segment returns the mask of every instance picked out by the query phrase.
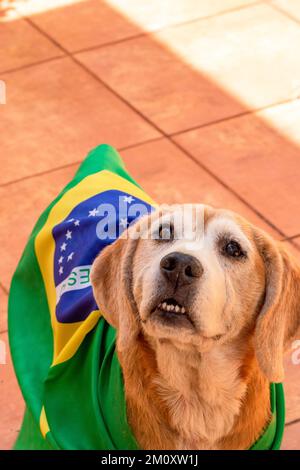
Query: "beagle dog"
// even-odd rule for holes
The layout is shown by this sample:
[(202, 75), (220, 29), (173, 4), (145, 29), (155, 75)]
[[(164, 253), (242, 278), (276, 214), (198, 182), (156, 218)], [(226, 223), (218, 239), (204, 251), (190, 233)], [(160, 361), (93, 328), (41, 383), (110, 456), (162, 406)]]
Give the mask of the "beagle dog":
[(185, 205), (158, 208), (154, 213), (143, 217), (130, 227), (112, 244), (106, 247), (94, 261), (91, 276), (94, 296), (106, 319), (117, 331), (116, 347), (123, 374), (128, 420), (140, 447), (144, 449), (248, 449), (259, 437), (270, 421), (270, 383), (283, 381), (283, 355), (300, 332), (300, 264), (286, 251), (284, 246), (235, 213), (201, 205), (192, 206), (192, 218), (185, 217)]

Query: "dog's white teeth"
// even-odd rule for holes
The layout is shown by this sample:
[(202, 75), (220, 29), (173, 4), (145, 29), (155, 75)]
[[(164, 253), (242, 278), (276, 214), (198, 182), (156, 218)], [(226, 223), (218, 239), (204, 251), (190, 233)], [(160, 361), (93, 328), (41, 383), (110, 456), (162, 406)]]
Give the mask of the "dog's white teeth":
[(158, 305), (158, 309), (159, 308), (162, 310), (184, 314), (186, 311), (185, 307), (181, 307), (178, 305), (168, 304), (167, 302), (163, 302)]

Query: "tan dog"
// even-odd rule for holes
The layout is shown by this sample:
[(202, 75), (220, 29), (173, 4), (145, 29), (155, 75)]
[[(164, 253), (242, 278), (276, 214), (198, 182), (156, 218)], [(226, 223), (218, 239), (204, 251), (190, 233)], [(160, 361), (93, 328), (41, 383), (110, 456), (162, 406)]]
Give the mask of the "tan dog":
[(270, 402), (269, 383), (283, 380), (283, 354), (300, 327), (300, 267), (285, 250), (282, 245), (274, 241), (265, 233), (234, 213), (200, 205), (195, 207), (193, 223), (182, 226), (197, 235), (192, 241), (185, 235), (176, 238), (177, 225), (184, 206), (179, 206), (166, 210), (157, 210), (154, 217), (144, 217), (101, 253), (94, 263), (91, 277), (96, 300), (107, 321), (117, 329), (117, 352), (124, 376), (128, 419), (140, 447), (146, 449), (247, 449), (259, 436), (270, 418)]

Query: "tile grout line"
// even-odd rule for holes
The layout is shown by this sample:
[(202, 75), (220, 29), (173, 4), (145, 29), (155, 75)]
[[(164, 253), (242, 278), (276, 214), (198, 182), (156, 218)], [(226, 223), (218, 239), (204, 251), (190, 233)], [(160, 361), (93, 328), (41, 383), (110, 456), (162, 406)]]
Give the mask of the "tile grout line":
[[(173, 132), (169, 133), (164, 132), (161, 128), (157, 127), (157, 129), (163, 136), (174, 137), (181, 135), (185, 133), (215, 125), (242, 117), (258, 113), (262, 111), (270, 109), (299, 100), (300, 96), (295, 98), (291, 98), (268, 104), (262, 107), (254, 108), (235, 114), (201, 124), (193, 126)], [(4, 75), (21, 71), (25, 69), (45, 64), (56, 60), (60, 60), (68, 58), (72, 59), (76, 64), (82, 68), (88, 73), (94, 76), (107, 88), (120, 99), (129, 106), (145, 120), (154, 127), (156, 125), (145, 116), (143, 115), (125, 99), (111, 88), (99, 77), (81, 62), (79, 61), (70, 53), (43, 60), (29, 64), (20, 68), (11, 69), (1, 72), (0, 75)], [(145, 141), (130, 145), (132, 146), (139, 145), (153, 140), (160, 139), (159, 138), (148, 139)], [(120, 149), (124, 151), (124, 148)]]
[(297, 234), (292, 236), (289, 236), (282, 240), (283, 241), (290, 241), (295, 239), (299, 237), (300, 239), (300, 233)]
[(124, 43), (128, 41), (128, 42), (133, 40), (138, 39), (145, 37), (147, 37), (152, 34), (154, 34), (154, 32), (142, 32), (127, 37), (121, 38), (117, 40), (110, 41), (96, 45), (90, 46), (85, 48), (72, 50), (70, 53), (74, 55), (83, 53), (93, 51), (97, 49), (101, 49), (105, 47), (109, 47)]
[(294, 23), (296, 23), (299, 27), (300, 25), (300, 21), (291, 14), (272, 2), (273, 3), (266, 2), (264, 1), (265, 4), (268, 5), (275, 11), (282, 14), (282, 15), (290, 20)]
[[(73, 51), (69, 51), (72, 53), (77, 53), (86, 52), (93, 49), (98, 48), (114, 45), (123, 42), (129, 41), (141, 37), (154, 35), (154, 34), (170, 29), (188, 25), (197, 22), (204, 21), (222, 16), (251, 8), (255, 6), (264, 5), (266, 1), (262, 0), (253, 0), (252, 2), (244, 5), (240, 5), (218, 12), (185, 20), (167, 24), (164, 26), (158, 27), (151, 30), (147, 30), (143, 29), (140, 25), (134, 22), (129, 20), (128, 23), (130, 23), (142, 32), (134, 34), (118, 39), (92, 46), (80, 49)], [(24, 19), (32, 18), (34, 14), (30, 16), (24, 15), (17, 7), (17, 13)], [(55, 40), (51, 35), (51, 39)]]
[[(83, 161), (79, 160), (60, 166), (56, 167), (29, 175), (22, 177), (18, 179), (5, 182), (0, 184), (0, 189), (11, 185), (21, 183), (19, 182), (25, 181), (29, 179), (38, 177), (43, 176), (47, 174), (56, 172), (72, 166), (79, 165)], [(143, 141), (116, 149), (121, 152), (144, 145), (150, 143), (165, 139), (164, 136), (160, 136), (152, 139), (147, 139)]]
[[(173, 138), (174, 137), (180, 136), (186, 133), (213, 126), (229, 121), (237, 119), (254, 114), (286, 104), (296, 101), (299, 98), (294, 98), (289, 100), (284, 100), (255, 109), (243, 112), (237, 114), (198, 125), (178, 131), (170, 133), (167, 133), (162, 130), (158, 131), (162, 134), (161, 136), (134, 143), (127, 146), (117, 148), (118, 151), (123, 151), (166, 138), (174, 143)], [(21, 182), (28, 179), (37, 177), (69, 167), (73, 165), (80, 164), (81, 160), (79, 161), (75, 161), (65, 165), (59, 166), (16, 179), (17, 180), (11, 180), (0, 184), (0, 188)], [(299, 234), (284, 238), (283, 240), (289, 240), (300, 236), (300, 232)], [(58, 59), (66, 58), (66, 56), (60, 56)], [(140, 115), (144, 120), (144, 116), (137, 111)], [(112, 91), (119, 99), (119, 96), (112, 90)], [(33, 65), (38, 65), (41, 63), (37, 63)], [(148, 122), (152, 125), (152, 121)], [(198, 160), (194, 162), (198, 164)], [(126, 99), (125, 102), (127, 104)]]
[(280, 235), (285, 238), (286, 234), (277, 227), (270, 221), (259, 211), (241, 196), (233, 189), (230, 187), (221, 179), (216, 175), (205, 165), (201, 162), (196, 159), (193, 155), (178, 143), (171, 138), (168, 139), (179, 149), (186, 154), (187, 157), (189, 158), (205, 171), (208, 174), (232, 194), (246, 206), (252, 210), (256, 215), (268, 225)]
[(153, 128), (157, 130), (160, 134), (166, 138), (182, 151), (185, 155), (191, 159), (214, 179), (240, 200), (274, 230), (284, 238), (285, 234), (255, 208), (231, 188), (216, 175), (204, 165), (201, 163), (175, 141), (166, 134), (159, 126), (154, 123), (134, 106), (124, 98), (106, 83), (102, 79), (66, 50), (63, 46), (44, 31), (29, 18), (24, 16), (24, 19), (46, 37), (60, 48), (70, 59), (84, 70), (99, 83), (112, 93), (131, 109), (134, 113), (138, 115)]
[(98, 48), (113, 46), (124, 42), (129, 41), (143, 37), (147, 37), (152, 36), (156, 34), (170, 29), (188, 25), (193, 23), (207, 20), (217, 18), (217, 17), (236, 12), (250, 8), (254, 6), (264, 5), (264, 0), (253, 1), (253, 2), (246, 5), (242, 5), (228, 9), (229, 10), (222, 10), (221, 12), (205, 16), (202, 16), (179, 22), (172, 23), (165, 26), (159, 27), (150, 31), (146, 31), (130, 36), (113, 41), (73, 51), (72, 50), (72, 54), (77, 54), (91, 51)]
[(82, 162), (80, 161), (75, 161), (71, 163), (70, 163), (60, 166), (46, 170), (29, 175), (13, 180), (6, 182), (0, 184), (0, 189), (3, 188), (10, 186), (14, 184), (17, 184), (30, 179), (46, 175), (46, 174), (51, 173), (62, 170), (71, 166), (80, 164)]
[(135, 107), (119, 94), (105, 82), (94, 72), (91, 70), (84, 64), (74, 56), (57, 41), (51, 37), (48, 33), (43, 30), (37, 25), (35, 24), (33, 20), (27, 17), (24, 17), (28, 23), (43, 35), (51, 41), (66, 54), (66, 56), (71, 60), (89, 75), (106, 89), (113, 94), (136, 114), (143, 118), (143, 120), (147, 122), (150, 126), (156, 130), (162, 135), (164, 134), (162, 130), (154, 123), (135, 108)]
[(66, 58), (66, 56), (65, 54), (61, 54), (47, 59), (43, 59), (39, 61), (34, 62), (24, 65), (23, 66), (5, 70), (1, 71), (0, 70), (0, 75), (4, 75), (13, 73), (28, 69), (36, 66), (46, 64), (56, 60), (58, 60)]
[(300, 423), (300, 418), (297, 418), (293, 420), (285, 423), (285, 426), (289, 426), (295, 424)]
[(0, 289), (2, 289), (4, 293), (4, 294), (9, 295), (9, 291), (2, 283), (1, 281), (0, 284)]
[[(143, 37), (147, 37), (172, 28), (188, 25), (198, 21), (211, 19), (228, 14), (256, 6), (265, 4), (264, 0), (259, 0), (246, 5), (241, 5), (237, 7), (222, 11), (215, 14), (195, 18), (181, 22), (171, 24), (164, 27), (158, 28), (151, 31), (146, 31), (116, 40), (72, 51), (64, 50), (66, 51), (63, 56), (59, 56), (43, 60), (12, 69), (5, 70), (0, 72), (2, 74), (8, 74), (38, 65), (49, 62), (53, 60), (63, 58), (67, 54), (73, 55), (91, 51), (115, 45)], [(17, 13), (21, 15), (21, 19), (30, 23), (33, 28), (37, 26), (31, 18), (22, 14), (17, 8)], [(57, 46), (64, 49), (50, 34), (46, 33), (48, 40), (55, 44)], [(39, 32), (44, 35), (46, 34), (39, 26), (38, 28)]]
[(279, 240), (282, 243), (288, 242), (295, 250), (300, 252), (300, 245), (297, 244), (299, 243), (292, 241), (294, 240), (285, 239), (287, 238), (283, 238)]
[(281, 242), (289, 241), (289, 244), (293, 246), (297, 251), (300, 251), (300, 246), (293, 240), (289, 240), (291, 241), (287, 240), (284, 239), (280, 241), (283, 241)]
[(251, 115), (270, 109), (286, 104), (292, 103), (295, 101), (299, 100), (298, 96), (297, 98), (292, 98), (283, 100), (273, 103), (268, 104), (264, 106), (252, 109), (223, 118), (214, 120), (203, 124), (192, 126), (188, 128), (168, 134), (171, 138), (179, 136), (185, 133), (208, 127), (232, 120)]

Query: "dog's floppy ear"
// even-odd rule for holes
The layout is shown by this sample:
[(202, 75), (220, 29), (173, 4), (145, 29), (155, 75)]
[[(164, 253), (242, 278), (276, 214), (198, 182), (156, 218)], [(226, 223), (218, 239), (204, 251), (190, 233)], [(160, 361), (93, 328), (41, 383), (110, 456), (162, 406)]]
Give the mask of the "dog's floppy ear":
[(256, 243), (265, 265), (265, 296), (264, 303), (257, 319), (254, 338), (256, 355), (260, 366), (264, 373), (271, 382), (278, 382), (282, 381), (284, 376), (283, 363), (283, 355), (285, 350), (290, 346), (292, 339), (297, 333), (300, 327), (300, 266), (284, 248), (280, 244), (273, 241), (270, 237), (258, 229), (255, 234)]
[(132, 335), (135, 331), (135, 311), (136, 307), (131, 288), (132, 261), (137, 241), (125, 235), (127, 231), (113, 243), (104, 249), (94, 261), (91, 272), (91, 280), (94, 296), (98, 306), (107, 321), (123, 335)]

